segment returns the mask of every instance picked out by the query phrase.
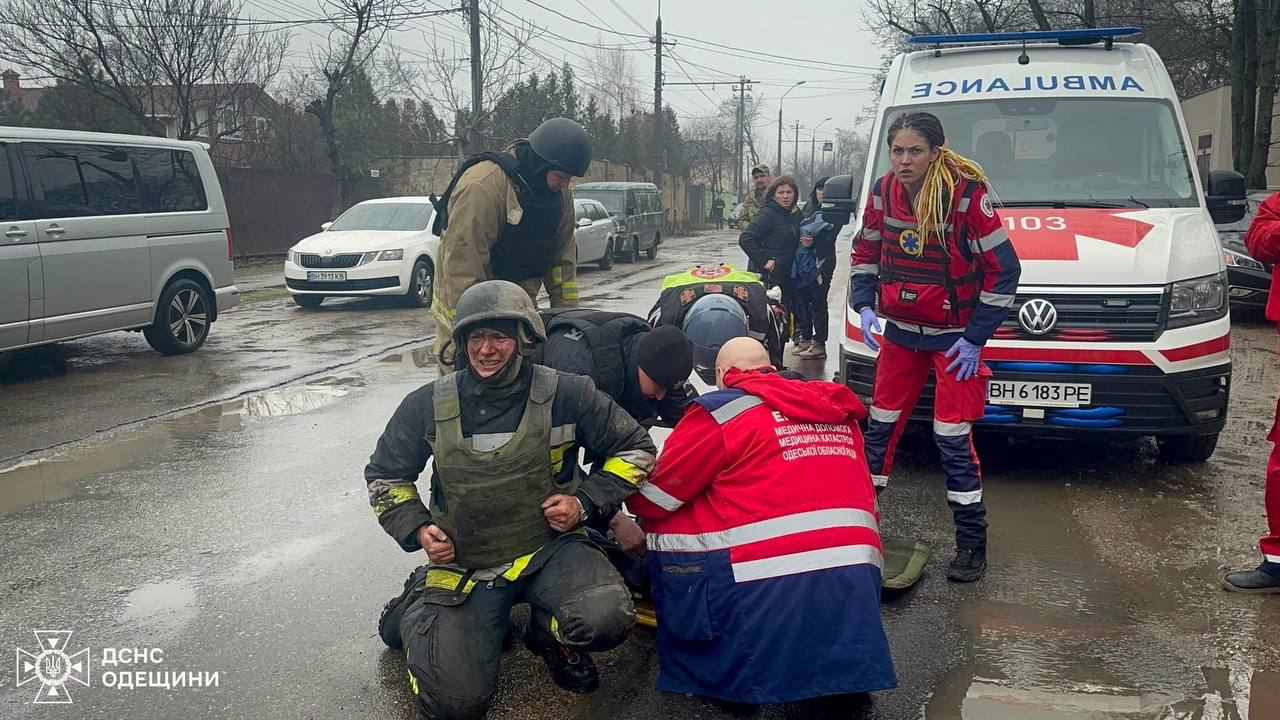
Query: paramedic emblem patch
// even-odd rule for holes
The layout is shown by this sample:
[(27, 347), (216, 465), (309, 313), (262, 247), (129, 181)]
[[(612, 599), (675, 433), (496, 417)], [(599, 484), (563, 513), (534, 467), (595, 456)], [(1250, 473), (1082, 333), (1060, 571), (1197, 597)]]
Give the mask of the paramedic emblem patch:
[(749, 292), (745, 287), (739, 286), (735, 286), (733, 289), (733, 295), (741, 301), (746, 302), (749, 298)]
[(921, 255), (923, 251), (923, 244), (920, 235), (914, 230), (902, 230), (899, 239), (899, 243), (902, 250), (910, 256), (917, 257)]
[(982, 212), (987, 218), (994, 218), (994, 212), (990, 195), (984, 195), (980, 202), (980, 208)]
[(690, 271), (690, 275), (695, 278), (710, 280), (719, 278), (729, 274), (730, 270), (723, 265), (713, 267), (696, 267)]
[(695, 298), (696, 294), (694, 290), (686, 288), (687, 289), (682, 290), (679, 296), (680, 304), (685, 305), (692, 303)]

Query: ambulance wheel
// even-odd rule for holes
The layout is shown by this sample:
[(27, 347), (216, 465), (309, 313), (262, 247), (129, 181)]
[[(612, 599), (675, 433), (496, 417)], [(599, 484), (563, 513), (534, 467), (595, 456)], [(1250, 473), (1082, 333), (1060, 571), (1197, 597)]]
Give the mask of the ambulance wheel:
[(1210, 435), (1190, 436), (1170, 436), (1158, 438), (1160, 453), (1162, 458), (1170, 462), (1205, 462), (1214, 454), (1219, 437), (1218, 432)]

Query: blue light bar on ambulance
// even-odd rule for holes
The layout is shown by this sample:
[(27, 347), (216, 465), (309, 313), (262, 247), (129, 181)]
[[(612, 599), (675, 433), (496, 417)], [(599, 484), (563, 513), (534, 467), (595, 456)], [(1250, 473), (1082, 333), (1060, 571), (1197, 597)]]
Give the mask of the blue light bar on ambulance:
[(1122, 27), (1118, 28), (1093, 28), (1062, 30), (935, 35), (924, 35), (912, 36), (906, 41), (910, 44), (921, 45), (949, 45), (984, 44), (1001, 42), (1014, 43), (1039, 42), (1057, 42), (1065, 45), (1090, 43), (1112, 38), (1136, 35), (1142, 33), (1142, 29), (1135, 27)]

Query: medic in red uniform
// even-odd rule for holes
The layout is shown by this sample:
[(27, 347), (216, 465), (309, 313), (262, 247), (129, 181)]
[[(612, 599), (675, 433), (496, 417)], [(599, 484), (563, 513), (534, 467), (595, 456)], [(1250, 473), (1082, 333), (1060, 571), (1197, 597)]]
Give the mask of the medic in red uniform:
[[(854, 248), (850, 304), (859, 313), (864, 341), (872, 350), (880, 349), (866, 439), (866, 457), (878, 490), (887, 485), (896, 444), (931, 372), (935, 378), (934, 436), (942, 458), (948, 501), (955, 519), (957, 552), (947, 576), (954, 581), (971, 582), (981, 578), (986, 568), (986, 521), (978, 459), (971, 440), (972, 422), (983, 417), (989, 371), (980, 358), (981, 348), (1005, 319), (1015, 298), (1020, 272), (1019, 259), (993, 206), (982, 167), (947, 148), (940, 120), (926, 112), (909, 112), (899, 116), (887, 132), (893, 169), (873, 185), (864, 213), (864, 223)], [(888, 321), (880, 343), (872, 333), (881, 331), (876, 309)]]

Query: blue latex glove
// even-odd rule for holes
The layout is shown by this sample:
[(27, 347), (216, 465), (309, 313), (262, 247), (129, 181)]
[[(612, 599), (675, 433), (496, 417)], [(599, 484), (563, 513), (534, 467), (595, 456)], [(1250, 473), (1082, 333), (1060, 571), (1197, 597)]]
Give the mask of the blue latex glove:
[(873, 338), (872, 331), (881, 332), (882, 330), (875, 311), (868, 306), (860, 311), (861, 329), (864, 338), (864, 342), (871, 350), (878, 351), (881, 345)]
[(949, 373), (956, 369), (956, 380), (961, 381), (969, 379), (977, 373), (980, 357), (981, 346), (973, 344), (961, 336), (945, 354), (946, 358), (954, 358), (945, 371)]

